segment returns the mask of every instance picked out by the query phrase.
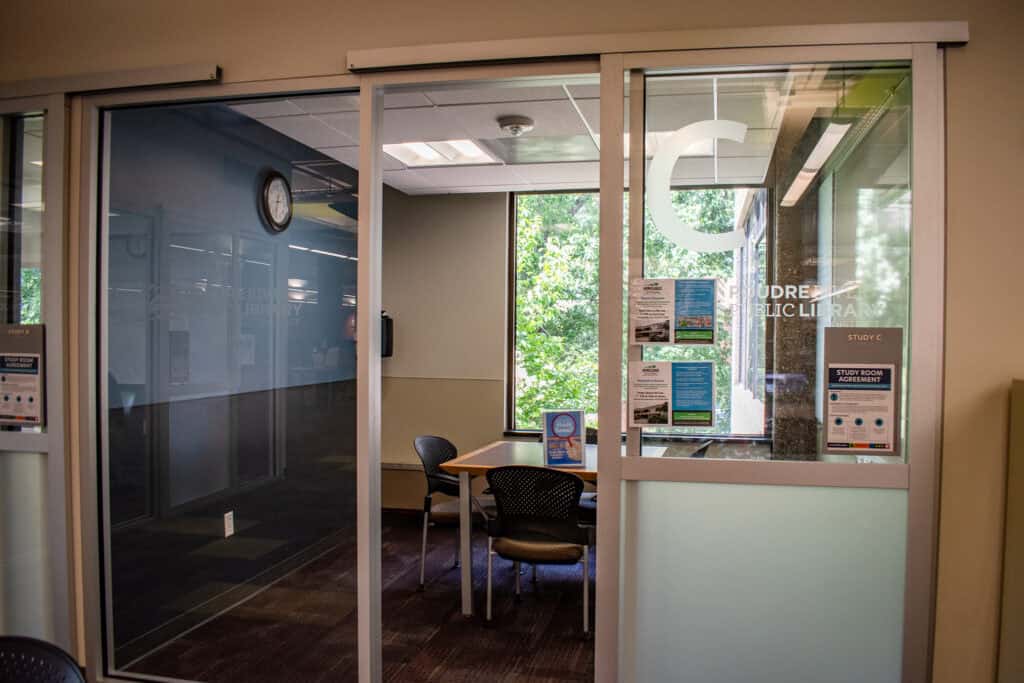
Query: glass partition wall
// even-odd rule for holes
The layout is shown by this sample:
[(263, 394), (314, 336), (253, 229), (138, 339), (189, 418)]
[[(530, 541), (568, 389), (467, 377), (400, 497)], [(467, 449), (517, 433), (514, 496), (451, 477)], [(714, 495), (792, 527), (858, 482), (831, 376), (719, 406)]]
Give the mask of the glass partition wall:
[[(599, 680), (918, 680), (926, 669), (933, 578), (936, 402), (941, 339), (941, 194), (935, 95), (941, 88), (934, 45), (603, 55), (600, 81), (521, 89), (514, 98), (504, 88), (470, 99), (484, 72), (496, 80), (530, 75), (529, 66), (362, 75), (363, 93), (103, 109), (100, 244), (100, 498), (106, 670), (129, 677), (207, 681), (384, 678), (395, 673), (381, 657), (382, 641), (413, 658), (413, 641), (382, 634), (380, 623), (445, 589), (470, 616), (482, 576), (468, 532), (459, 538), (460, 572), (449, 572), (452, 545), (432, 533), (427, 590), (380, 601), (381, 580), (414, 574), (418, 561), (397, 567), (382, 550), (379, 466), (396, 438), (380, 428), (382, 387), (395, 379), (453, 378), (395, 371), (414, 356), (378, 357), (381, 264), (396, 255), (381, 249), (383, 196), (395, 207), (481, 201), (486, 193), (515, 193), (516, 244), (541, 235), (550, 254), (565, 256), (564, 242), (598, 260), (598, 299), (591, 271), (529, 317), (526, 280), (512, 291), (516, 323), (580, 311), (588, 336), (579, 356), (588, 363), (566, 400), (579, 400), (599, 432), (595, 662), (577, 668)], [(518, 335), (496, 359), (511, 386), (506, 426), (530, 430), (543, 396)], [(666, 319), (632, 328), (639, 282), (685, 281)], [(701, 371), (670, 374), (665, 408), (639, 404), (631, 386), (641, 368), (685, 362)], [(564, 118), (538, 103), (539, 132), (502, 145), (493, 125), (531, 100), (559, 102)], [(592, 191), (600, 169), (600, 194), (574, 207), (578, 240), (549, 205)], [(415, 264), (427, 212), (412, 210), (386, 218), (410, 218), (404, 254)], [(832, 403), (873, 404), (871, 416), (843, 432)], [(502, 438), (499, 390), (485, 408), (494, 431), (474, 431), (467, 443)], [(473, 139), (490, 161), (459, 170), (455, 143)], [(887, 340), (878, 354), (843, 356), (837, 329), (851, 342)], [(355, 322), (357, 296), (371, 353), (360, 355), (356, 390)], [(458, 127), (423, 126), (405, 139), (390, 139), (395, 123), (422, 119)], [(868, 386), (847, 388), (836, 368), (872, 370)], [(277, 172), (294, 200), (284, 213), (272, 183)], [(512, 653), (498, 628), (485, 636), (493, 652)], [(422, 418), (442, 402), (434, 395), (408, 411)], [(517, 629), (515, 602), (507, 602), (504, 628)], [(435, 205), (439, 235), (456, 224)], [(485, 122), (449, 116), (471, 106)], [(356, 536), (360, 546), (357, 657)], [(458, 605), (445, 596), (436, 607), (454, 616)], [(484, 627), (446, 618), (447, 629)], [(467, 486), (458, 511), (471, 516)], [(468, 81), (446, 93), (434, 84)], [(430, 185), (430, 175), (459, 180)], [(363, 517), (356, 529), (356, 488)]]
[(316, 671), (334, 670), (342, 680), (356, 672), (355, 318), (357, 299), (357, 213), (358, 95), (329, 95), (112, 109), (103, 118), (104, 190), (102, 243), (102, 454), (108, 671), (202, 681), (278, 681), (292, 678), (306, 656)]

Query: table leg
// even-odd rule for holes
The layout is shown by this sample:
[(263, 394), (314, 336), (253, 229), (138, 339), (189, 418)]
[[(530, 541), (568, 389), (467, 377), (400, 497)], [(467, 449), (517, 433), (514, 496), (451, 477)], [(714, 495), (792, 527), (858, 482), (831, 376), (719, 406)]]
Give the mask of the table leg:
[(461, 566), (460, 570), (462, 614), (470, 617), (473, 613), (472, 576), (471, 535), (472, 531), (471, 490), (471, 484), (469, 472), (459, 472), (459, 488), (460, 556)]

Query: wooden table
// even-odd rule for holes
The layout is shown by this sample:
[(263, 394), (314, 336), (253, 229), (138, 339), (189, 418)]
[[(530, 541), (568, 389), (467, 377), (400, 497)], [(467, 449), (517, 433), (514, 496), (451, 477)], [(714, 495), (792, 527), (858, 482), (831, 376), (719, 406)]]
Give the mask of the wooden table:
[[(517, 465), (544, 466), (543, 445), (539, 442), (511, 441), (497, 441), (440, 465), (443, 470), (459, 476), (460, 560), (461, 599), (463, 615), (470, 616), (473, 612), (472, 588), (471, 507), (471, 477), (484, 475), (487, 470), (500, 466)], [(576, 474), (586, 481), (596, 482), (598, 473), (597, 460), (597, 445), (586, 444), (583, 467), (561, 468)], [(664, 453), (665, 447), (644, 446), (642, 450), (644, 456), (658, 457)]]

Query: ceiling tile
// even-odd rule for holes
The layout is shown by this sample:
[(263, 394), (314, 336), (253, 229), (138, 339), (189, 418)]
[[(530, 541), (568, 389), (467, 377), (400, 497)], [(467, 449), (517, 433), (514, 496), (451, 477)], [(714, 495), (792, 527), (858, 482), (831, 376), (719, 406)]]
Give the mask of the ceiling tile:
[(567, 100), (561, 85), (518, 87), (511, 85), (504, 87), (455, 87), (426, 90), (425, 95), (436, 105), (474, 104), (552, 100)]
[(346, 94), (344, 95), (322, 95), (293, 98), (291, 101), (301, 110), (310, 114), (321, 114), (339, 112), (359, 111), (359, 94)]
[(432, 102), (421, 92), (417, 91), (406, 91), (404, 92), (394, 92), (381, 95), (382, 106), (384, 109), (397, 108), (427, 107), (432, 106)]
[(478, 137), (467, 132), (456, 117), (451, 114), (451, 109), (426, 108), (428, 109), (398, 109), (386, 110), (383, 115), (383, 128), (381, 138), (382, 144), (390, 144), (419, 141), (424, 142), (472, 138)]
[(499, 138), (481, 141), (483, 145), (504, 161), (511, 164), (538, 163), (557, 163), (583, 161), (597, 161), (599, 157), (599, 150), (589, 135), (564, 136), (560, 137), (525, 135), (517, 138)]
[(350, 112), (342, 112), (319, 114), (314, 117), (324, 124), (340, 132), (355, 143), (358, 143), (360, 134), (359, 117), (359, 111), (354, 111)]
[(258, 118), (299, 115), (304, 114), (303, 110), (290, 101), (285, 99), (278, 99), (274, 100), (262, 101), (234, 104), (230, 105), (230, 108), (249, 117)]
[(648, 97), (646, 110), (647, 126), (647, 131), (673, 131), (691, 123), (714, 118), (714, 110), (711, 96), (693, 95), (665, 95)]
[(317, 148), (349, 146), (357, 142), (330, 126), (310, 115), (265, 118), (262, 123), (310, 147)]
[(532, 184), (556, 184), (563, 183), (579, 185), (583, 184), (595, 188), (599, 187), (599, 162), (556, 163), (548, 164), (524, 164), (515, 166), (516, 174)]
[(559, 101), (540, 101), (446, 107), (443, 111), (453, 116), (467, 133), (470, 138), (494, 138), (501, 134), (496, 120), (502, 115), (517, 115), (530, 117), (534, 120), (535, 128), (526, 136), (563, 136), (586, 135), (587, 131), (584, 123), (567, 99)]

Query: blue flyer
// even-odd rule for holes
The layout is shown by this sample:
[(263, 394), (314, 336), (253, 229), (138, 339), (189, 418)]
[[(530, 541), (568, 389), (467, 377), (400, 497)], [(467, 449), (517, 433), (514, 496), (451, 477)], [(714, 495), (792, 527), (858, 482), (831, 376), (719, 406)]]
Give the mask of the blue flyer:
[(671, 422), (672, 426), (713, 426), (714, 418), (714, 364), (709, 361), (704, 362), (672, 362), (671, 367), (672, 397), (672, 413)]
[(545, 465), (559, 467), (584, 467), (584, 416), (583, 411), (573, 410), (562, 411), (548, 411), (543, 413), (544, 425), (543, 443), (545, 458)]
[(674, 314), (674, 342), (689, 344), (713, 344), (716, 318), (716, 281), (712, 279), (680, 279), (675, 281)]

